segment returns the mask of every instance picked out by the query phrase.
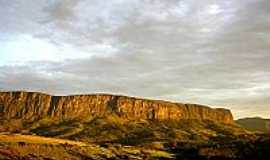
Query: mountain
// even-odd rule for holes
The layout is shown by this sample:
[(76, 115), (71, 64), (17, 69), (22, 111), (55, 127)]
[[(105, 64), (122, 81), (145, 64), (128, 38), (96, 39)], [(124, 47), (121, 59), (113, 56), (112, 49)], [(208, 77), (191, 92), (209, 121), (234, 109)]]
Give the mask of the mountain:
[[(176, 103), (159, 100), (152, 100), (125, 96), (104, 94), (61, 96), (54, 96), (42, 93), (28, 92), (0, 92), (0, 159), (79, 159), (144, 159), (148, 160), (161, 159), (185, 159), (189, 160), (200, 159), (214, 159), (218, 157), (222, 159), (245, 159), (252, 157), (256, 159), (264, 158), (268, 151), (267, 147), (270, 143), (268, 138), (263, 139), (239, 126), (233, 119), (231, 111), (223, 108), (212, 108), (203, 105)], [(241, 152), (244, 147), (246, 152)]]
[(264, 119), (259, 117), (256, 117), (252, 118), (246, 118), (237, 120), (236, 123), (240, 125), (248, 130), (260, 132), (263, 132), (270, 133), (270, 119)]
[(134, 120), (138, 119), (153, 120), (178, 120), (185, 119), (204, 120), (208, 120), (223, 123), (233, 123), (233, 118), (231, 112), (226, 109), (213, 109), (205, 106), (193, 104), (188, 104), (174, 103), (157, 100), (149, 100), (130, 97), (110, 95), (88, 95), (66, 96), (52, 96), (40, 93), (20, 92), (2, 92), (0, 95), (0, 113), (4, 119), (8, 119), (19, 118), (28, 121), (33, 121), (44, 118), (49, 117), (54, 119), (63, 120), (78, 119), (82, 120), (87, 119), (90, 117), (100, 117), (114, 114), (120, 117)]
[(74, 140), (80, 140), (97, 143), (114, 142), (132, 144), (138, 144), (149, 141), (151, 142), (167, 140), (172, 140), (179, 137), (183, 140), (206, 140), (212, 137), (218, 136), (226, 134), (231, 135), (238, 135), (246, 133), (234, 123), (232, 114), (229, 110), (220, 108), (216, 109), (201, 105), (191, 104), (174, 103), (166, 101), (144, 99), (124, 96), (110, 95), (105, 94), (89, 95), (59, 96), (53, 96), (41, 93), (27, 92), (2, 92), (0, 95), (0, 131), (4, 132), (32, 134), (36, 134), (42, 136), (64, 138)]

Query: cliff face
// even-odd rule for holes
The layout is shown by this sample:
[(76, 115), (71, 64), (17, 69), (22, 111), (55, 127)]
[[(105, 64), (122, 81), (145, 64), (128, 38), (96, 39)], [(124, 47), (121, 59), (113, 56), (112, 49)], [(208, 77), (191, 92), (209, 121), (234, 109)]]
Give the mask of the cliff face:
[(222, 123), (233, 123), (233, 118), (231, 112), (225, 109), (212, 109), (208, 107), (199, 105), (191, 104), (172, 103), (164, 101), (150, 100), (141, 99), (122, 96), (106, 95), (89, 95), (67, 96), (52, 96), (40, 93), (24, 92), (0, 92), (0, 119), (7, 119), (18, 118), (26, 120), (34, 120), (49, 117), (57, 119), (66, 120), (75, 118), (78, 119), (83, 119), (92, 116), (105, 116), (114, 113), (121, 117), (129, 119), (140, 119), (163, 120), (177, 120), (186, 119), (209, 120)]

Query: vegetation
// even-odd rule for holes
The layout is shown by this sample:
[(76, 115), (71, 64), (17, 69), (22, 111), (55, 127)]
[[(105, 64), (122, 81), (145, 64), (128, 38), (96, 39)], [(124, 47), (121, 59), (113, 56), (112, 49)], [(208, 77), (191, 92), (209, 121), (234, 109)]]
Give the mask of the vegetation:
[(246, 118), (237, 120), (236, 123), (249, 130), (257, 132), (263, 132), (270, 133), (270, 119), (264, 119), (257, 117), (253, 118)]
[(58, 159), (114, 159), (155, 159), (160, 158), (173, 159), (173, 155), (166, 151), (156, 150), (138, 147), (126, 146), (119, 145), (115, 144), (110, 144), (106, 146), (107, 147), (88, 143), (79, 142), (67, 140), (52, 138), (48, 138), (36, 136), (27, 135), (11, 134), (2, 134), (0, 137), (0, 159), (20, 160), (23, 159), (42, 159), (46, 160), (53, 159), (57, 160)]
[(128, 145), (138, 145), (149, 144), (153, 142), (166, 142), (175, 140), (206, 141), (211, 138), (216, 137), (228, 136), (235, 137), (249, 133), (238, 126), (234, 125), (214, 123), (210, 121), (187, 120), (175, 121), (151, 121), (139, 120), (135, 121), (122, 118), (112, 115), (113, 116), (91, 118), (87, 121), (74, 120), (64, 121), (55, 121), (52, 119), (46, 118), (32, 123), (12, 121), (2, 123), (2, 128), (9, 128), (5, 130), (16, 134), (18, 128), (25, 134), (35, 134), (41, 136), (69, 139), (72, 140), (79, 140), (85, 142), (102, 144), (107, 143), (118, 143)]

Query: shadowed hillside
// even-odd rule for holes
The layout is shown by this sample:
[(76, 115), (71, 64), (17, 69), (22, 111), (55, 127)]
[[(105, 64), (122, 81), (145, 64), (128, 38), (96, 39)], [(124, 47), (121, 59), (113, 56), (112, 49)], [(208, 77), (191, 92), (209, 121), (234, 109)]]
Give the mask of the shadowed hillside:
[(270, 133), (270, 119), (265, 119), (261, 118), (257, 117), (259, 118), (246, 118), (237, 120), (236, 123), (247, 129), (252, 131), (263, 132)]

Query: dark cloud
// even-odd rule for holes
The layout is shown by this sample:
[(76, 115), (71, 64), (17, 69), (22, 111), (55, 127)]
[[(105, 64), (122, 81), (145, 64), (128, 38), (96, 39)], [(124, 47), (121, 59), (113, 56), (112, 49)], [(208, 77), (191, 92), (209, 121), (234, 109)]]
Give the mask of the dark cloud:
[[(75, 1), (69, 0), (42, 0), (38, 1), (28, 0), (23, 2), (18, 0), (9, 1), (3, 0), (0, 4), (0, 43), (14, 42), (19, 35), (27, 35), (41, 41), (45, 41), (56, 48), (49, 56), (60, 54), (63, 58), (59, 61), (55, 61), (53, 56), (45, 61), (23, 61), (19, 63), (5, 63), (0, 66), (0, 88), (4, 90), (30, 90), (47, 92), (57, 94), (71, 94), (101, 92), (105, 92), (152, 98), (158, 98), (170, 100), (197, 103), (202, 103), (217, 106), (224, 106), (232, 109), (237, 117), (258, 115), (268, 117), (270, 116), (268, 107), (270, 94), (270, 56), (269, 52), (270, 48), (270, 2), (266, 0), (226, 1), (217, 1), (205, 0), (201, 1), (189, 0), (172, 0), (168, 1), (154, 0), (133, 0), (129, 1), (115, 0), (110, 2), (99, 0), (90, 1), (86, 0)], [(28, 48), (23, 50), (14, 52), (19, 55), (27, 52)], [(9, 57), (8, 53), (0, 52), (0, 56)], [(12, 58), (20, 62), (14, 54)], [(83, 52), (83, 58), (78, 54)], [(47, 54), (45, 53), (31, 53), (35, 54)], [(0, 50), (5, 50), (1, 45)]]

